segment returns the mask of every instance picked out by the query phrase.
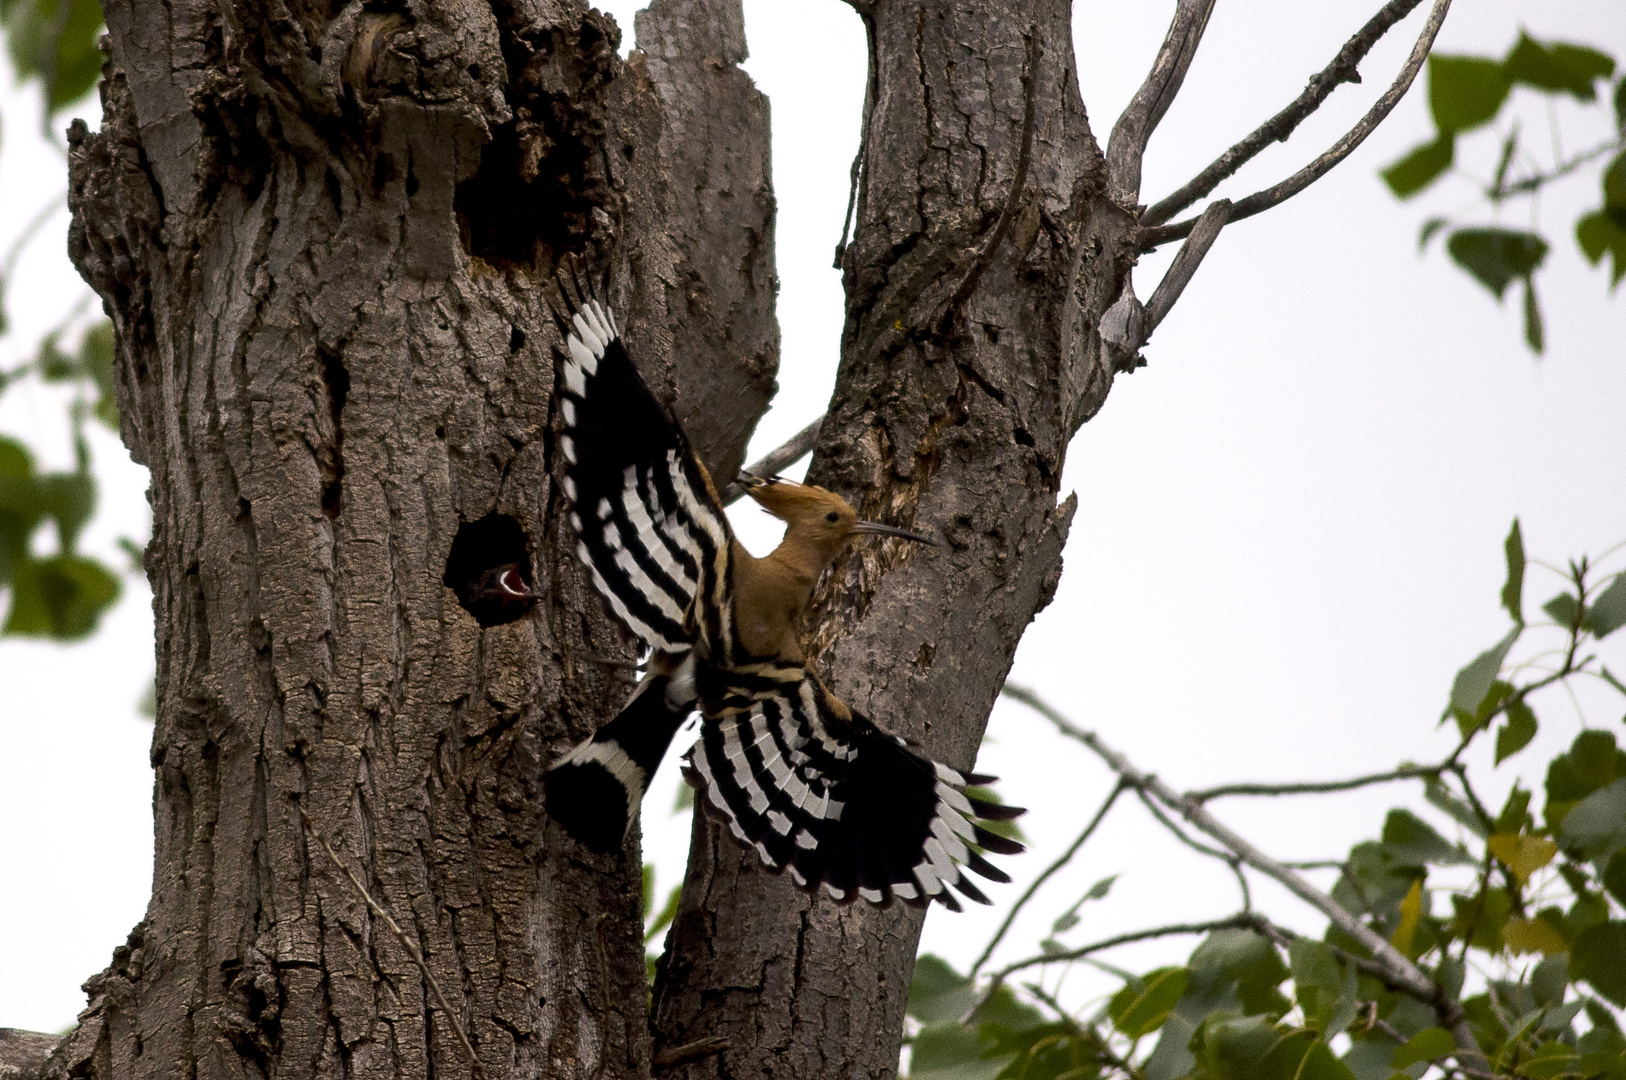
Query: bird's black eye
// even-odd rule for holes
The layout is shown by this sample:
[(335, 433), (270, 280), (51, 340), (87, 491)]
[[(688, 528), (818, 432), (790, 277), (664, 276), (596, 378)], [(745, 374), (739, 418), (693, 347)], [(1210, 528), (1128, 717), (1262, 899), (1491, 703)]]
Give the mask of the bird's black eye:
[(839, 521), (839, 513), (835, 511), (831, 511), (826, 515), (826, 519), (828, 522), (835, 523)]

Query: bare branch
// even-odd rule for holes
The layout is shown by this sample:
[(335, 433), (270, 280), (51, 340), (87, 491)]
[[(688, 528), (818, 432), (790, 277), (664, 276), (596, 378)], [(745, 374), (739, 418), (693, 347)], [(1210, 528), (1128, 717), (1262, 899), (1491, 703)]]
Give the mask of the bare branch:
[(1179, 0), (1167, 34), (1147, 78), (1115, 124), (1109, 140), (1106, 160), (1108, 173), (1108, 197), (1122, 206), (1132, 208), (1138, 203), (1143, 158), (1150, 137), (1178, 93), (1206, 28), (1216, 0)]
[(1031, 967), (1080, 959), (1091, 954), (1121, 945), (1169, 936), (1203, 934), (1226, 929), (1247, 929), (1264, 930), (1265, 920), (1250, 913), (1239, 913), (1228, 918), (1198, 923), (1175, 924), (1122, 934), (1067, 951), (1032, 956), (1005, 966), (993, 975), (993, 987), (1000, 985), (1012, 974)]
[(1208, 193), (1271, 143), (1286, 141), (1301, 122), (1314, 112), (1340, 84), (1361, 82), (1358, 66), (1375, 44), (1396, 24), (1417, 7), (1421, 0), (1389, 0), (1341, 49), (1329, 65), (1310, 79), (1304, 91), (1289, 105), (1223, 154), (1190, 181), (1148, 209), (1140, 218), (1144, 227), (1160, 225)]
[(1116, 785), (1084, 829), (1067, 850), (1038, 876), (1015, 903), (981, 954), (969, 970), (973, 977), (987, 961), (1022, 909), (1044, 883), (1072, 859), (1101, 823), (1118, 798), (1131, 785), (1121, 782)]
[[(1449, 8), (1451, 0), (1435, 0), (1435, 4), (1411, 53), (1395, 81), (1352, 129), (1330, 148), (1294, 175), (1272, 187), (1254, 193), (1236, 203), (1230, 216), (1232, 222), (1247, 218), (1279, 204), (1310, 185), (1348, 156), (1387, 116), (1407, 91), (1419, 73)], [(1199, 219), (1189, 218), (1181, 222), (1142, 229), (1140, 250), (1150, 250), (1164, 243), (1190, 235)]]
[[(746, 467), (744, 471), (753, 475), (766, 477), (775, 475), (802, 457), (811, 452), (817, 442), (819, 432), (825, 417), (821, 415), (780, 446)], [(744, 495), (746, 489), (736, 481), (726, 485), (721, 494), (725, 506), (732, 504)]]
[(1144, 310), (1143, 333), (1148, 339), (1179, 298), (1224, 226), (1230, 218), (1233, 208), (1228, 200), (1220, 199), (1208, 206), (1185, 241), (1172, 263), (1146, 303)]
[(451, 1009), (437, 979), (433, 975), (416, 943), (410, 939), (385, 907), (369, 893), (353, 870), (343, 864), (329, 845), (317, 832), (309, 817), (301, 807), (299, 814), (307, 832), (337, 869), (347, 878), (359, 896), (376, 915), (382, 919), (417, 968), (432, 992), (441, 1012), (445, 1015), (468, 1060), (471, 1074), (477, 1080), (483, 1080), (485, 1073), (481, 1062), (475, 1053), (456, 1012)]
[(1463, 1008), (1395, 947), (1331, 897), (1317, 889), (1292, 870), (1268, 856), (1209, 814), (1198, 802), (1175, 792), (1159, 779), (1136, 768), (1124, 755), (1106, 745), (1094, 732), (1076, 726), (1030, 689), (1007, 682), (1001, 693), (1032, 708), (1055, 725), (1062, 734), (1084, 744), (1124, 780), (1180, 814), (1187, 822), (1221, 842), (1244, 862), (1284, 885), (1287, 889), (1328, 917), (1337, 927), (1371, 953), (1387, 982), (1406, 994), (1429, 1004), (1452, 1034), (1461, 1055), (1484, 1061), (1483, 1053), (1466, 1021)]
[(1394, 770), (1341, 780), (1280, 784), (1240, 783), (1187, 792), (1185, 797), (1200, 804), (1216, 798), (1231, 796), (1268, 796), (1331, 793), (1352, 790), (1372, 785), (1410, 779), (1425, 779), (1438, 776), (1451, 766), (1442, 764), (1423, 766), (1403, 766)]

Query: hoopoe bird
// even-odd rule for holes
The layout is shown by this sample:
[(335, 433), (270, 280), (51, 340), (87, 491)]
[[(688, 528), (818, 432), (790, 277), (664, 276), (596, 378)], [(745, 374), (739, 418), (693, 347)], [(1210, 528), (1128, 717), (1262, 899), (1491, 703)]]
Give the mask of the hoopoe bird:
[(978, 820), (1008, 820), (1023, 812), (967, 794), (967, 788), (994, 780), (929, 760), (840, 701), (807, 666), (796, 626), (819, 576), (854, 539), (871, 535), (933, 545), (927, 536), (861, 519), (844, 499), (819, 487), (741, 474), (748, 495), (787, 525), (784, 539), (771, 554), (758, 560), (735, 540), (711, 477), (630, 361), (613, 317), (583, 282), (562, 280), (560, 322), (566, 345), (558, 363), (562, 480), (581, 559), (614, 616), (649, 650), (646, 674), (620, 713), (549, 769), (543, 780), (548, 811), (577, 841), (602, 854), (621, 850), (653, 774), (680, 727), (694, 709), (701, 713), (700, 737), (685, 759), (685, 778), (701, 792), (700, 801), (772, 870), (786, 871), (802, 889), (824, 888), (835, 901), (941, 903), (959, 910), (950, 888), (979, 903), (989, 902), (962, 869), (999, 883), (1010, 879), (980, 852), (1017, 853), (1023, 846), (986, 829)]

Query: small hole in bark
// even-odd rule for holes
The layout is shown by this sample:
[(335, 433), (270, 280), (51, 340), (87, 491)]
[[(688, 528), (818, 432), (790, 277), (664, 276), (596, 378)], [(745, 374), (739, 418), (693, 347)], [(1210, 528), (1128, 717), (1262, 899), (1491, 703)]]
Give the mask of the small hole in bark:
[(1013, 436), (1016, 443), (1023, 446), (1031, 447), (1035, 445), (1035, 441), (1031, 434), (1025, 429), (1019, 427), (1014, 429)]
[(409, 199), (415, 196), (419, 189), (419, 181), (411, 167), (409, 166), (405, 182), (405, 188), (406, 194)]
[(350, 375), (340, 355), (331, 350), (321, 348), (322, 376), (328, 392), (332, 432), (331, 442), (318, 450), (318, 464), (323, 482), (321, 497), (322, 512), (331, 520), (337, 518), (342, 506), (342, 486), (344, 469), (342, 413), (350, 390)]
[(517, 352), (524, 347), (526, 339), (525, 335), (521, 328), (514, 324), (511, 328), (511, 334), (509, 343), (511, 352)]
[(589, 216), (593, 204), (580, 194), (588, 188), (586, 149), (580, 140), (564, 137), (549, 128), (541, 133), (531, 133), (529, 147), (542, 155), (527, 163), (516, 123), (511, 122), (494, 128), (492, 138), (482, 149), (479, 172), (458, 186), (454, 204), (469, 253), (493, 265), (533, 265), (557, 252), (580, 250), (588, 233)]
[(326, 190), (336, 214), (342, 214), (342, 194), (338, 177), (332, 170), (328, 169), (325, 174)]
[(525, 534), (516, 519), (507, 515), (491, 514), (475, 522), (464, 522), (460, 526), (448, 557), (443, 583), (457, 595), (460, 604), (485, 628), (521, 619), (536, 603), (532, 590), (530, 562)]
[(446, 429), (442, 426), (437, 426), (435, 430), (435, 435), (437, 439), (444, 439), (446, 435)]
[(991, 324), (983, 324), (986, 340), (991, 344), (997, 344), (1000, 336), (998, 327)]
[(468, 74), (473, 80), (478, 81), (482, 79), (482, 67), (477, 63), (469, 65), (467, 69)]

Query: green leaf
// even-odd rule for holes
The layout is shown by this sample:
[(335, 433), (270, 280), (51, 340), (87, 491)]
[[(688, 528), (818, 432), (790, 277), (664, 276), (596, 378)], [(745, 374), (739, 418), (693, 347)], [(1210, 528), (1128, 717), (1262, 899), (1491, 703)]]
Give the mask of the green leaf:
[(1527, 746), (1538, 732), (1538, 722), (1533, 710), (1520, 698), (1509, 703), (1505, 708), (1506, 721), (1497, 733), (1494, 764), (1498, 765)]
[(73, 551), (79, 532), (94, 510), (96, 499), (95, 478), (87, 472), (45, 474), (38, 478), (41, 497), (47, 513), (56, 519), (61, 550), (67, 554)]
[(1530, 984), (1538, 1005), (1550, 1007), (1562, 1004), (1569, 981), (1567, 953), (1548, 957), (1541, 961), (1531, 973)]
[(1626, 1007), (1626, 922), (1611, 921), (1585, 929), (1576, 937), (1571, 947), (1569, 966), (1571, 979), (1588, 982), (1601, 995), (1618, 1006)]
[(1501, 63), (1485, 58), (1434, 54), (1429, 57), (1429, 103), (1437, 128), (1444, 136), (1479, 126), (1494, 117), (1507, 97), (1511, 84)]
[(1191, 1048), (1209, 1076), (1215, 1080), (1260, 1080), (1264, 1058), (1278, 1042), (1280, 1033), (1274, 1025), (1259, 1017), (1234, 1018), (1221, 1015), (1212, 1016), (1199, 1027), (1192, 1040)]
[(1618, 775), (1626, 775), (1626, 754), (1618, 750), (1614, 735), (1608, 731), (1584, 730), (1577, 737), (1568, 751), (1555, 757), (1549, 764), (1545, 785), (1548, 799), (1544, 811), (1548, 828), (1556, 832), (1560, 829), (1565, 816), (1575, 805), (1595, 791), (1613, 782)]
[(978, 1005), (971, 1017), (970, 1023), (977, 1026), (993, 1025), (1007, 1032), (1019, 1032), (1033, 1029), (1044, 1025), (1044, 1015), (1035, 1007), (1019, 999), (1009, 986), (1002, 984), (996, 988), (986, 1001)]
[(97, 562), (71, 555), (58, 555), (45, 559), (33, 560), (13, 568), (11, 608), (0, 634), (50, 637), (59, 640), (72, 640), (85, 637), (94, 629), (100, 617), (118, 597), (120, 590), (119, 580)]
[(1617, 129), (1626, 129), (1626, 77), (1623, 77), (1617, 82), (1613, 96), (1613, 101), (1615, 112)]
[(1455, 1043), (1450, 1033), (1441, 1027), (1431, 1027), (1417, 1034), (1396, 1050), (1392, 1065), (1398, 1071), (1418, 1062), (1430, 1062), (1447, 1055), (1455, 1049)]
[(1582, 101), (1596, 100), (1594, 80), (1610, 78), (1614, 71), (1616, 62), (1608, 55), (1591, 48), (1561, 43), (1543, 44), (1521, 32), (1519, 39), (1503, 62), (1503, 69), (1509, 81), (1547, 91), (1568, 93)]
[(1425, 780), (1425, 800), (1446, 813), (1465, 828), (1482, 838), (1490, 834), (1486, 825), (1468, 803), (1455, 795), (1447, 786), (1436, 777), (1430, 777)]
[[(1406, 199), (1425, 188), (1452, 166), (1454, 159), (1454, 141), (1450, 135), (1441, 135), (1432, 141), (1418, 146), (1401, 159), (1382, 170), (1380, 174), (1396, 197)], [(1425, 233), (1420, 239), (1421, 247), (1433, 233), (1425, 227)], [(1438, 224), (1445, 224), (1442, 218)]]
[(1576, 228), (1577, 241), (1588, 261), (1593, 265), (1597, 265), (1606, 253), (1611, 256), (1611, 289), (1615, 288), (1626, 275), (1626, 224), (1617, 221), (1614, 216), (1600, 209), (1579, 219)]
[(1516, 280), (1527, 279), (1542, 263), (1548, 251), (1548, 244), (1543, 238), (1532, 233), (1486, 227), (1455, 230), (1447, 241), (1447, 249), (1452, 259), (1501, 300), (1509, 284)]
[(1582, 623), (1583, 617), (1576, 596), (1566, 592), (1554, 597), (1542, 606), (1542, 610), (1559, 626), (1567, 629), (1576, 627)]
[(1114, 874), (1095, 882), (1088, 891), (1053, 923), (1052, 934), (1062, 933), (1078, 924), (1079, 920), (1077, 913), (1080, 907), (1088, 901), (1101, 899), (1107, 896), (1118, 875)]
[(955, 1023), (930, 1024), (917, 1033), (911, 1044), (910, 1080), (994, 1080), (1004, 1068), (1009, 1057), (987, 1060), (982, 1058), (985, 1041), (976, 1031)]
[(1296, 999), (1304, 1016), (1304, 1024), (1328, 1040), (1346, 1027), (1356, 1016), (1358, 982), (1355, 969), (1340, 962), (1326, 944), (1307, 938), (1298, 938), (1291, 943), (1288, 949)]
[(8, 42), (18, 76), (23, 79), (40, 78), (45, 82), (47, 104), (51, 112), (79, 98), (95, 84), (100, 73), (101, 57), (97, 42), (102, 22), (101, 12), (96, 0), (33, 0), (19, 4), (12, 0), (4, 5)]
[(956, 1021), (976, 1003), (977, 993), (972, 980), (954, 970), (947, 962), (932, 954), (924, 954), (918, 957), (910, 986), (907, 1009), (909, 1015), (927, 1024)]
[(1490, 693), (1507, 655), (1523, 628), (1516, 625), (1501, 641), (1475, 658), (1458, 673), (1453, 683), (1450, 700), (1450, 710), (1459, 716), (1459, 725), (1463, 716), (1476, 723), (1480, 707)]
[(1543, 355), (1545, 342), (1543, 321), (1532, 276), (1523, 278), (1523, 301), (1522, 306), (1525, 341), (1533, 353)]
[(1578, 850), (1588, 859), (1604, 857), (1615, 851), (1626, 847), (1626, 777), (1621, 777), (1589, 794), (1573, 806), (1563, 817), (1560, 834), (1568, 850)]
[(1449, 224), (1448, 219), (1441, 217), (1427, 219), (1420, 230), (1418, 242), (1419, 252), (1424, 251), (1432, 237)]
[(1154, 1031), (1163, 1024), (1185, 990), (1190, 975), (1185, 967), (1166, 967), (1152, 971), (1142, 978), (1128, 983), (1109, 1001), (1108, 1013), (1117, 1029), (1132, 1039), (1139, 1038)]
[(1423, 866), (1429, 864), (1473, 864), (1476, 860), (1461, 848), (1445, 840), (1429, 824), (1407, 810), (1396, 808), (1388, 812), (1381, 836), (1382, 842), (1397, 859), (1408, 865)]
[(1524, 620), (1522, 613), (1522, 591), (1526, 560), (1520, 523), (1516, 516), (1504, 543), (1504, 548), (1507, 576), (1501, 592), (1502, 605), (1516, 622), (1522, 624)]
[(660, 911), (656, 913), (652, 921), (647, 921), (645, 939), (646, 944), (652, 941), (673, 922), (678, 911), (681, 899), (681, 885), (677, 885), (669, 891)]
[(1626, 849), (1615, 853), (1608, 861), (1602, 875), (1602, 882), (1606, 891), (1622, 906), (1626, 908)]
[(1594, 599), (1588, 614), (1588, 622), (1591, 632), (1598, 638), (1605, 637), (1626, 623), (1626, 573), (1617, 574), (1609, 586)]

